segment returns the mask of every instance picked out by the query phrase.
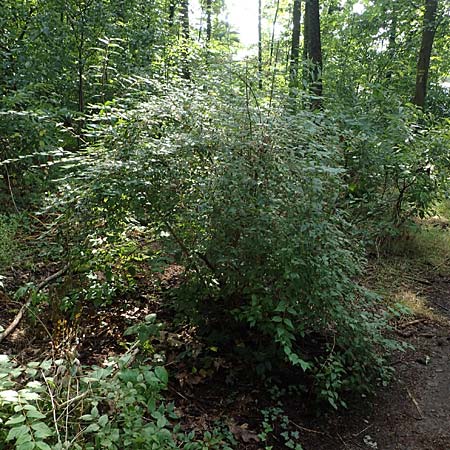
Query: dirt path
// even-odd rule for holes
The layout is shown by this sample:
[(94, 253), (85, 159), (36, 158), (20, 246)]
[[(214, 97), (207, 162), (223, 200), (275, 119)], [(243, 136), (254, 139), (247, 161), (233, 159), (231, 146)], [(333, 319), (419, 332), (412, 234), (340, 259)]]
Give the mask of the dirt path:
[(384, 390), (380, 391), (371, 405), (365, 405), (339, 417), (328, 418), (326, 425), (321, 420), (314, 425), (325, 431), (327, 435), (305, 435), (304, 450), (353, 450), (366, 449), (389, 450), (450, 450), (450, 278), (436, 277), (428, 277), (429, 286), (421, 292), (428, 305), (441, 320), (436, 321), (429, 318), (417, 318), (399, 330), (403, 340), (415, 347), (400, 356), (393, 362), (396, 369), (395, 381)]

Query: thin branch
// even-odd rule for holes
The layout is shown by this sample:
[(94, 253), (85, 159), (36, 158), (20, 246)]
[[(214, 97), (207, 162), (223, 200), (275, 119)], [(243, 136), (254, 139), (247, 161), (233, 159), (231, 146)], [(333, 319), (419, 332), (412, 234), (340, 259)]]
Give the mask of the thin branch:
[(5, 166), (5, 170), (8, 186), (12, 202), (15, 209), (18, 214), (20, 213), (20, 212), (17, 206), (11, 184), (9, 173), (7, 166), (6, 164)]
[[(20, 309), (14, 319), (4, 332), (0, 334), (0, 343), (12, 333), (18, 325), (23, 317), (26, 309), (28, 309), (32, 301), (32, 297), (30, 296), (24, 305)], [(51, 275), (41, 282), (36, 288), (36, 292), (38, 292), (47, 286), (51, 282), (66, 273), (68, 269), (68, 265), (57, 272)]]

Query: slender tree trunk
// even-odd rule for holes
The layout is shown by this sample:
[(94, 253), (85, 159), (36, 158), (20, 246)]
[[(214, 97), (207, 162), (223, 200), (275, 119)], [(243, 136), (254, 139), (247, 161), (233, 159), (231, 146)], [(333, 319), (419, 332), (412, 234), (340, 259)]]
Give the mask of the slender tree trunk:
[(263, 89), (263, 67), (262, 44), (262, 0), (258, 0), (258, 83), (259, 89)]
[(413, 103), (419, 107), (424, 108), (426, 100), (428, 77), (432, 49), (437, 27), (437, 12), (438, 0), (426, 0), (425, 11), (423, 23), (423, 30), (421, 46), (418, 59), (415, 92)]
[(81, 113), (85, 112), (84, 111), (84, 73), (83, 52), (83, 47), (80, 45), (78, 48), (78, 111)]
[(294, 0), (293, 9), (293, 24), (291, 46), (290, 57), (289, 90), (291, 98), (296, 96), (296, 90), (298, 86), (299, 57), (300, 41), (301, 15), (301, 0)]
[[(397, 12), (395, 7), (393, 4), (393, 8), (391, 12), (392, 16), (389, 34), (389, 38), (388, 47), (387, 51), (389, 59), (389, 65), (395, 60), (396, 44), (397, 38)], [(386, 79), (391, 80), (393, 73), (391, 66), (386, 73)]]
[(306, 0), (306, 6), (305, 23), (307, 26), (307, 54), (311, 67), (309, 68), (310, 92), (315, 97), (311, 104), (312, 109), (319, 109), (322, 105), (322, 99), (321, 99), (323, 90), (322, 77), (322, 56), (321, 37), (319, 0)]
[(302, 56), (303, 68), (303, 75), (302, 73), (303, 80), (309, 80), (309, 67), (308, 63), (309, 55), (309, 24), (310, 10), (309, 1), (305, 0), (305, 11), (304, 15), (303, 34), (303, 52)]
[(176, 0), (170, 0), (169, 5), (169, 27), (171, 28), (174, 24), (175, 15), (176, 5)]
[(181, 18), (182, 26), (183, 54), (182, 73), (183, 77), (187, 80), (191, 80), (191, 73), (189, 67), (189, 63), (188, 59), (189, 53), (190, 31), (189, 8), (189, 0), (181, 0)]
[(274, 52), (275, 32), (278, 17), (280, 6), (280, 0), (277, 0), (275, 12), (272, 25), (272, 29), (270, 45), (269, 66), (270, 67), (272, 67), (273, 58)]
[(189, 40), (190, 36), (190, 31), (189, 10), (189, 0), (181, 0), (181, 10), (182, 28), (182, 32), (183, 38), (187, 41)]
[(207, 22), (206, 31), (206, 42), (208, 46), (211, 40), (212, 30), (212, 0), (206, 0), (206, 18)]

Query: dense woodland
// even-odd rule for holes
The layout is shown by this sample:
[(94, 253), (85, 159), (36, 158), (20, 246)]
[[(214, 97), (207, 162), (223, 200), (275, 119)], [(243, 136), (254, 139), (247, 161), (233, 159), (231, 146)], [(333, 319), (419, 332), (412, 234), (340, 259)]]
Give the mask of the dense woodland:
[[(302, 449), (302, 435), (281, 412), (278, 399), (286, 393), (315, 412), (349, 408), (389, 382), (394, 372), (389, 355), (405, 348), (392, 332), (392, 323), (409, 312), (403, 303), (388, 303), (364, 282), (368, 261), (408, 233), (447, 199), (450, 164), (450, 3), (446, 0), (244, 0), (259, 2), (258, 45), (244, 52), (237, 30), (227, 20), (225, 0), (201, 0), (197, 7), (186, 0), (3, 0), (0, 15), (0, 299), (0, 449), (81, 449)], [(191, 385), (214, 384), (218, 378), (226, 381), (230, 395), (245, 384), (248, 391), (262, 385), (274, 401), (253, 412), (253, 422), (244, 426), (223, 415), (201, 428), (176, 401), (188, 400)], [(103, 341), (103, 314), (114, 316)]]

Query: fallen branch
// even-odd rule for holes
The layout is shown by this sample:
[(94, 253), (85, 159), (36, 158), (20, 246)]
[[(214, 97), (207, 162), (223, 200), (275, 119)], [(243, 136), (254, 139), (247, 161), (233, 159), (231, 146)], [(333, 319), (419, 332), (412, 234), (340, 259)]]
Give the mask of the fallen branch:
[[(5, 330), (4, 332), (0, 334), (0, 343), (5, 339), (13, 332), (20, 322), (24, 314), (26, 309), (28, 309), (31, 303), (33, 297), (29, 297), (25, 304), (22, 306), (12, 322)], [(36, 292), (38, 292), (47, 286), (51, 282), (66, 273), (68, 269), (68, 265), (57, 272), (51, 275), (42, 281), (36, 288)]]
[(414, 320), (404, 323), (398, 325), (398, 328), (405, 328), (409, 326), (415, 325), (426, 321), (426, 319), (422, 318)]

